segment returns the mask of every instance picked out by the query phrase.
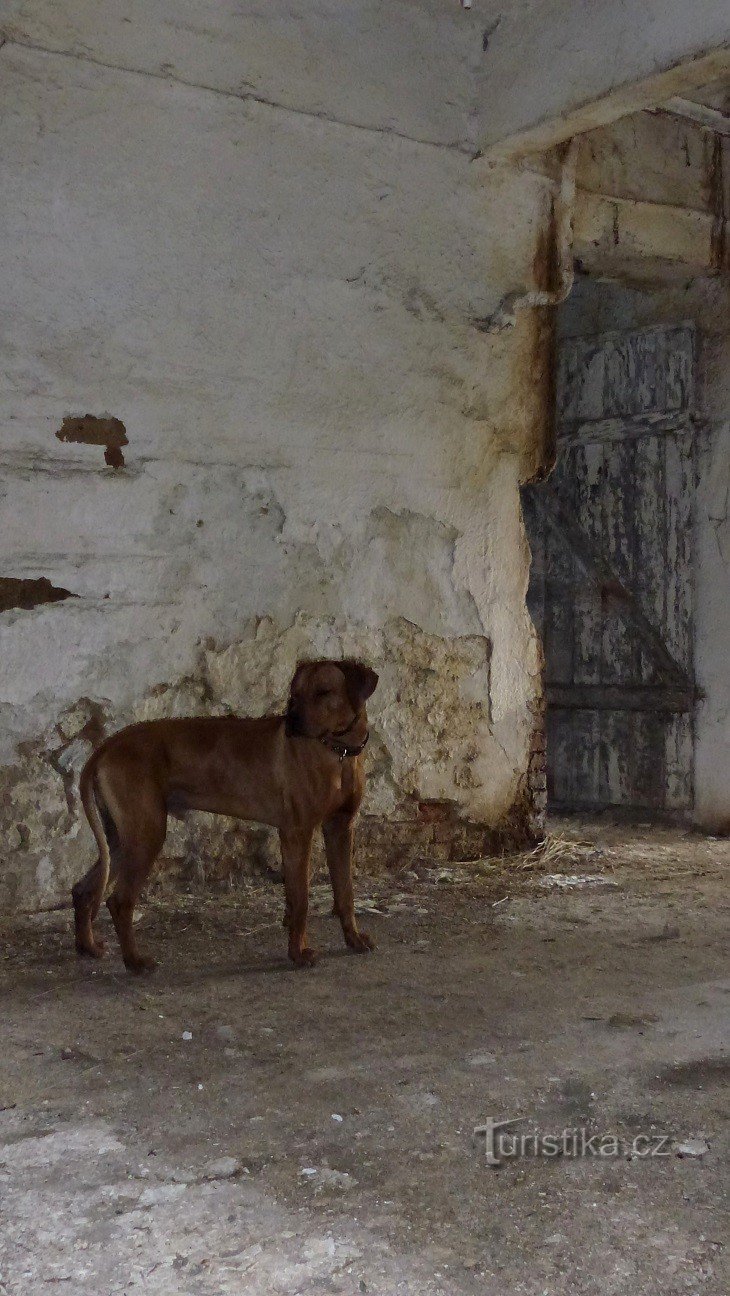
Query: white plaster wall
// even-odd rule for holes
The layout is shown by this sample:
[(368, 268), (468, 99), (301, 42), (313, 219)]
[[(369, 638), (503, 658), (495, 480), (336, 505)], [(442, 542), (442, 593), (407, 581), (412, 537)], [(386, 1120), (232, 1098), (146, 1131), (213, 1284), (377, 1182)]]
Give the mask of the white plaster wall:
[(473, 149), (478, 130), (474, 109), (477, 79), (483, 59), (483, 30), (500, 12), (496, 0), (480, 0), (472, 12), (449, 0), (306, 0), (166, 0), (5, 0), (0, 22), (9, 39), (105, 64), (143, 70), (148, 74), (277, 105), (295, 112), (337, 120), (357, 127)]
[[(420, 143), (393, 130), (366, 129), (129, 70), (9, 43), (0, 50), (3, 185), (0, 197), (0, 321), (3, 368), (0, 524), (3, 575), (50, 578), (77, 598), (0, 617), (0, 719), (6, 776), (4, 898), (10, 904), (54, 903), (87, 855), (78, 848), (72, 779), (89, 748), (81, 723), (99, 705), (112, 728), (133, 715), (228, 706), (254, 711), (281, 704), (296, 654), (309, 650), (362, 652), (383, 668), (383, 686), (374, 700), (377, 762), (368, 808), (384, 815), (408, 797), (447, 797), (470, 819), (493, 824), (509, 811), (523, 781), (539, 684), (538, 651), (524, 602), (528, 563), (516, 489), (543, 431), (538, 357), (529, 317), (512, 333), (487, 337), (471, 325), (528, 278), (546, 199), (540, 177), (477, 167), (463, 148)], [(108, 469), (98, 447), (62, 444), (54, 436), (65, 415), (89, 412), (120, 417), (127, 427), (126, 469)], [(69, 7), (42, 7), (49, 25)]]

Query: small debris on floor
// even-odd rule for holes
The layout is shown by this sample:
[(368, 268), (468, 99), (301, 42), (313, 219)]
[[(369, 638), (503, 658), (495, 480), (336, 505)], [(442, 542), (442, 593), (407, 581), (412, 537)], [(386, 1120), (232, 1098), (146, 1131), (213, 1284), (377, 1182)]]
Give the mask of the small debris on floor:
[(622, 1012), (616, 1012), (607, 1018), (606, 1024), (610, 1027), (618, 1029), (637, 1027), (643, 1027), (647, 1025), (654, 1024), (659, 1020), (658, 1016), (651, 1014), (646, 1014), (642, 1015)]
[(549, 874), (540, 878), (539, 885), (546, 889), (552, 889), (569, 890), (585, 888), (602, 888), (615, 889), (618, 885), (615, 881), (601, 874), (582, 875), (574, 874)]
[(349, 1173), (323, 1166), (317, 1177), (315, 1191), (319, 1193), (327, 1189), (347, 1191), (357, 1186), (358, 1180)]
[(678, 939), (680, 936), (680, 930), (678, 925), (667, 921), (659, 932), (647, 935), (645, 939), (650, 942), (658, 942)]
[(677, 1145), (675, 1150), (678, 1157), (683, 1158), (702, 1158), (709, 1150), (709, 1145), (703, 1138), (690, 1138)]
[(487, 1051), (483, 1051), (472, 1054), (468, 1060), (470, 1066), (474, 1067), (489, 1066), (494, 1064), (497, 1059), (494, 1053)]
[(221, 1179), (232, 1178), (241, 1172), (243, 1167), (238, 1159), (230, 1156), (224, 1156), (210, 1162), (204, 1167), (203, 1174), (204, 1178), (209, 1179)]
[(144, 1189), (138, 1200), (138, 1207), (150, 1208), (167, 1204), (181, 1197), (186, 1191), (187, 1187), (186, 1183), (168, 1183), (149, 1187)]

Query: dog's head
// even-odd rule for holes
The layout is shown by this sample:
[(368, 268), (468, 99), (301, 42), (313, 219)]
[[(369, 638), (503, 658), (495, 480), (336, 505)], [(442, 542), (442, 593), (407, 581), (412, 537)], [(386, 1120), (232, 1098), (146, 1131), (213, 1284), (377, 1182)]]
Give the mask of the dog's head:
[(292, 680), (286, 716), (286, 731), (288, 735), (315, 738), (334, 738), (349, 745), (356, 746), (367, 740), (368, 726), (365, 704), (377, 686), (378, 676), (372, 669), (358, 662), (349, 660), (318, 660), (299, 663)]

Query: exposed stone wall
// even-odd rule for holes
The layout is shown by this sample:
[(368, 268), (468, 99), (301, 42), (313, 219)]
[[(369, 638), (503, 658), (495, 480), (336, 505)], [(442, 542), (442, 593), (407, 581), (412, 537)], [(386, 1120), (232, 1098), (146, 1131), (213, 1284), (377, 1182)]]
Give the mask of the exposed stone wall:
[[(241, 628), (241, 638), (221, 649), (209, 638), (200, 645), (193, 675), (170, 686), (161, 685), (125, 710), (86, 696), (56, 716), (42, 736), (19, 744), (14, 761), (3, 768), (0, 816), (4, 903), (12, 908), (25, 908), (29, 902), (52, 904), (83, 861), (89, 833), (82, 831), (76, 792), (79, 772), (98, 741), (123, 723), (166, 716), (194, 714), (259, 714), (284, 705), (295, 662), (303, 655), (359, 656), (377, 663), (380, 677), (368, 763), (368, 793), (358, 839), (360, 857), (371, 869), (398, 867), (422, 853), (435, 858), (472, 858), (529, 840), (539, 830), (544, 781), (539, 774), (545, 746), (538, 733), (530, 740), (528, 773), (503, 784), (499, 803), (489, 777), (504, 755), (494, 734), (491, 713), (491, 644), (484, 635), (443, 636), (428, 633), (403, 617), (389, 618), (379, 630), (348, 622), (340, 631), (331, 618), (297, 614), (287, 626), (270, 617), (256, 618)], [(224, 881), (251, 867), (276, 864), (275, 834), (206, 815), (195, 815), (180, 824), (171, 820), (165, 859), (184, 874)]]
[[(0, 502), (4, 578), (47, 582), (70, 597), (0, 612), (0, 906), (29, 907), (59, 903), (90, 858), (91, 839), (75, 804), (77, 773), (97, 737), (141, 716), (234, 710), (248, 714), (281, 708), (297, 656), (360, 654), (379, 669), (362, 840), (371, 863), (387, 864), (401, 850), (477, 853), (497, 834), (523, 837), (532, 814), (528, 772), (540, 683), (540, 652), (524, 605), (529, 559), (519, 510), (518, 483), (540, 463), (545, 426), (543, 337), (526, 311), (511, 331), (487, 337), (472, 322), (491, 314), (506, 292), (530, 286), (536, 246), (550, 205), (544, 178), (472, 161), (468, 111), (451, 113), (445, 140), (420, 103), (405, 103), (403, 119), (343, 121), (339, 82), (325, 111), (300, 80), (294, 107), (209, 82), (216, 64), (186, 63), (186, 76), (151, 69), (126, 46), (89, 56), (58, 35), (55, 7), (48, 7), (49, 28), (22, 29), (21, 14), (0, 56), (0, 87), (5, 113), (0, 244), (12, 255), (1, 303), (7, 385), (0, 400), (5, 486)], [(192, 826), (172, 826), (166, 853), (182, 867), (224, 877), (253, 857), (270, 858), (268, 835), (200, 816)], [(365, 71), (378, 60), (357, 50), (352, 103), (363, 107)], [(418, 46), (440, 78), (436, 36)]]

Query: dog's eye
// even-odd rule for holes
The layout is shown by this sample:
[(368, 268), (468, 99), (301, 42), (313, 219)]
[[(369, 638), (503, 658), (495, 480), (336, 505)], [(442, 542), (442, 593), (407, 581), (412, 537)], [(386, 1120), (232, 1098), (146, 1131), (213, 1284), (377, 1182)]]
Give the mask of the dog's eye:
[(332, 690), (327, 688), (328, 689), (320, 689), (315, 692), (314, 696), (316, 700), (321, 700), (332, 695)]

